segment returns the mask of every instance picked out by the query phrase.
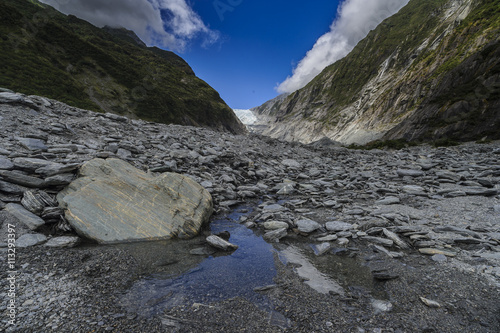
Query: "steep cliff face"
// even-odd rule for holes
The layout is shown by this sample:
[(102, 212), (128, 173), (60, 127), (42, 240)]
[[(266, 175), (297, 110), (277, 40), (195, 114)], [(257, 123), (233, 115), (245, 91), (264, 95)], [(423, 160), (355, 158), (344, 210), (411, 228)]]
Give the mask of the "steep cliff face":
[(348, 56), (328, 67), (304, 88), (286, 97), (271, 101), (253, 110), (269, 123), (263, 134), (283, 139), (300, 141), (308, 143), (325, 137), (345, 143), (365, 143), (379, 139), (400, 139), (428, 141), (440, 138), (449, 138), (467, 140), (485, 137), (500, 138), (500, 32), (500, 0), (412, 0), (400, 12), (383, 22), (355, 47)]
[(63, 15), (51, 7), (34, 0), (0, 0), (0, 86), (27, 94), (40, 95), (59, 100), (76, 107), (97, 111), (110, 112), (157, 122), (199, 126), (236, 133), (244, 132), (245, 128), (215, 90), (196, 76), (188, 64), (176, 54), (156, 48), (149, 48), (132, 32), (124, 29), (98, 28), (73, 16)]

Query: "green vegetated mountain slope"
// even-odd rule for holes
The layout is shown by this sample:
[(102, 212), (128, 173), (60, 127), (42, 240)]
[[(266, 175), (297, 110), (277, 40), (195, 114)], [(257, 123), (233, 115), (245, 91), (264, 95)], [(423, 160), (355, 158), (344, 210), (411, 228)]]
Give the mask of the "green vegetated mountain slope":
[(77, 107), (98, 111), (115, 113), (157, 122), (201, 126), (238, 133), (245, 132), (244, 127), (214, 89), (196, 76), (188, 64), (181, 58), (173, 53), (156, 48), (149, 48), (132, 32), (124, 29), (98, 28), (74, 16), (67, 16), (35, 0), (0, 0), (0, 86), (19, 92), (49, 97)]
[(328, 67), (304, 88), (254, 109), (262, 118), (271, 123), (263, 133), (284, 139), (311, 142), (325, 137), (345, 143), (366, 143), (374, 140), (403, 139), (415, 141), (427, 141), (439, 139), (470, 140), (483, 138), (500, 139), (500, 0), (411, 0), (408, 4), (395, 15), (385, 20), (354, 48), (349, 55)]

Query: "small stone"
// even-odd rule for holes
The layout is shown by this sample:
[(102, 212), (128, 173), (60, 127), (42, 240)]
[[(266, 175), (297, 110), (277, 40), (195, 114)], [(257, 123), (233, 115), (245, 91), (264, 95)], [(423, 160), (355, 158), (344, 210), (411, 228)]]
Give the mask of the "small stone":
[(420, 170), (408, 169), (399, 169), (395, 172), (401, 177), (406, 177), (404, 176), (411, 177), (420, 177), (425, 175), (425, 173), (424, 172)]
[(318, 245), (314, 245), (313, 248), (315, 255), (320, 256), (327, 252), (327, 251), (331, 249), (332, 246), (331, 245), (329, 242), (325, 242)]
[(34, 246), (42, 243), (46, 241), (47, 239), (46, 235), (40, 234), (25, 234), (21, 236), (16, 240), (16, 247), (22, 248)]
[(7, 182), (0, 180), (0, 191), (3, 192), (13, 194), (22, 194), (28, 189), (24, 187), (23, 187)]
[(441, 263), (441, 262), (445, 262), (447, 261), (447, 257), (445, 255), (441, 254), (436, 254), (431, 257), (431, 258), (433, 261)]
[(65, 186), (71, 183), (75, 177), (74, 175), (70, 173), (65, 173), (67, 174), (57, 174), (53, 176), (51, 176), (45, 179), (44, 184), (45, 187), (54, 186)]
[(321, 226), (320, 224), (312, 220), (300, 220), (296, 222), (297, 228), (300, 232), (309, 233), (310, 233), (320, 228)]
[(404, 185), (402, 189), (403, 192), (412, 195), (416, 195), (418, 196), (427, 195), (424, 188), (420, 186), (414, 185)]
[(437, 302), (423, 297), (419, 297), (422, 302), (427, 306), (431, 308), (440, 308), (441, 306), (441, 304)]
[(374, 299), (373, 301), (372, 299), (372, 306), (376, 314), (384, 312), (389, 312), (393, 309), (393, 305), (392, 303), (388, 301), (378, 300)]
[(38, 197), (34, 191), (26, 191), (23, 196), (21, 203), (26, 209), (34, 214), (39, 215), (43, 210), (45, 206), (44, 202)]
[(375, 244), (379, 244), (380, 245), (389, 247), (393, 246), (394, 242), (392, 240), (378, 237), (370, 236), (365, 236), (361, 238), (364, 240), (366, 240)]
[(375, 270), (377, 271), (372, 271), (372, 274), (375, 279), (384, 281), (389, 280), (395, 279), (399, 277), (399, 276), (397, 273), (391, 272), (387, 270)]
[(263, 235), (263, 239), (269, 242), (279, 242), (280, 239), (286, 236), (287, 236), (287, 230), (286, 228), (282, 228), (282, 229), (275, 230), (267, 232)]
[(422, 254), (431, 255), (440, 254), (444, 255), (448, 257), (454, 257), (457, 255), (454, 253), (450, 252), (436, 249), (432, 248), (420, 248), (419, 251)]
[(44, 180), (37, 178), (29, 176), (16, 172), (4, 170), (0, 170), (0, 176), (6, 181), (15, 184), (28, 187), (35, 188), (39, 188), (43, 186)]
[(285, 166), (293, 168), (301, 168), (301, 164), (295, 160), (293, 159), (286, 159), (281, 162), (284, 166)]
[(461, 177), (461, 176), (453, 172), (449, 171), (438, 171), (437, 170), (436, 175), (439, 179), (443, 179), (450, 180), (454, 182), (456, 182), (460, 181)]
[(30, 230), (35, 230), (41, 226), (45, 224), (45, 221), (39, 217), (25, 209), (24, 207), (18, 204), (12, 203), (6, 204), (5, 210), (15, 217), (21, 222), (25, 224)]
[(279, 221), (270, 221), (263, 223), (263, 225), (266, 230), (275, 230), (284, 228), (288, 229), (289, 226), (288, 223)]
[(14, 164), (12, 163), (10, 159), (1, 155), (0, 156), (0, 170), (10, 170), (14, 168)]
[(55, 237), (46, 242), (44, 246), (51, 247), (64, 248), (68, 248), (76, 246), (79, 242), (81, 238), (74, 236), (61, 236), (59, 237)]
[(232, 244), (216, 235), (211, 235), (206, 238), (206, 240), (211, 246), (224, 251), (232, 251), (238, 249), (238, 245)]
[(323, 242), (327, 242), (334, 241), (338, 239), (338, 236), (336, 235), (326, 235), (328, 236), (321, 237), (317, 239), (318, 241)]
[(21, 145), (30, 150), (36, 150), (47, 151), (47, 146), (46, 146), (44, 141), (38, 139), (26, 138), (17, 138), (17, 139), (21, 144)]
[(339, 238), (337, 241), (337, 242), (341, 247), (345, 246), (350, 243), (349, 239), (345, 238)]
[(400, 203), (400, 199), (396, 197), (386, 197), (388, 198), (381, 199), (375, 202), (376, 205), (391, 205)]
[(326, 228), (328, 231), (337, 232), (346, 231), (354, 229), (353, 225), (345, 222), (337, 221), (331, 221), (333, 222), (328, 222), (325, 224)]

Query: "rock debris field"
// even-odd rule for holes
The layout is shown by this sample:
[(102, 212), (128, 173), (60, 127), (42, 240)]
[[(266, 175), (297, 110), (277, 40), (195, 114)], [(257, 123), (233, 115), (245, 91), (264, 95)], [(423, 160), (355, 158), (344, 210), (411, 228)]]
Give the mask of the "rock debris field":
[[(325, 140), (309, 145), (283, 142), (255, 135), (237, 136), (198, 128), (159, 124), (73, 108), (59, 102), (35, 96), (26, 96), (4, 90), (0, 95), (0, 197), (2, 309), (1, 326), (7, 332), (373, 332), (500, 332), (500, 146), (498, 142), (483, 144), (470, 143), (455, 147), (435, 148), (425, 145), (394, 151), (360, 151), (339, 147)], [(241, 205), (254, 208), (235, 222), (252, 230), (280, 252), (297, 246), (319, 261), (342, 256), (356, 261), (383, 296), (356, 285), (342, 285), (342, 290), (318, 291), (300, 274), (301, 264), (276, 258), (276, 276), (273, 284), (254, 290), (268, 299), (270, 307), (265, 308), (239, 296), (213, 303), (201, 304), (187, 301), (153, 316), (144, 316), (124, 308), (118, 300), (141, 275), (141, 264), (125, 248), (90, 244), (74, 232), (55, 196), (75, 179), (82, 164), (96, 158), (118, 158), (153, 176), (168, 172), (179, 173), (196, 181), (212, 194), (214, 213), (212, 219), (223, 217)], [(185, 256), (204, 255), (222, 255), (239, 247), (211, 234), (206, 226), (200, 236), (190, 241), (197, 250)], [(9, 297), (8, 236), (14, 233), (16, 238), (15, 277), (15, 297)], [(8, 301), (15, 300), (15, 321), (10, 323)], [(209, 244), (222, 244), (226, 251), (212, 248)]]

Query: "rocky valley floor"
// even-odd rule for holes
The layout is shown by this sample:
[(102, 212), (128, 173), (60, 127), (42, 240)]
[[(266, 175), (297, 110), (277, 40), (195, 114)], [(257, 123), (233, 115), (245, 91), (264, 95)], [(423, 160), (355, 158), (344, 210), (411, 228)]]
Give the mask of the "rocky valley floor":
[[(39, 97), (0, 92), (0, 239), (2, 299), (0, 325), (7, 332), (404, 332), (500, 332), (500, 143), (478, 144), (470, 143), (455, 147), (437, 148), (421, 146), (394, 151), (360, 151), (324, 144), (304, 145), (282, 142), (255, 135), (235, 136), (199, 128), (164, 125), (82, 110)], [(210, 225), (195, 240), (160, 243), (173, 255), (159, 262), (149, 261), (125, 246), (95, 246), (79, 238), (65, 221), (54, 196), (75, 178), (80, 164), (97, 157), (101, 158), (118, 157), (140, 169), (154, 174), (169, 171), (191, 176), (211, 193), (215, 204), (214, 225), (229, 216), (230, 241), (240, 246), (237, 251), (225, 253), (212, 248), (204, 241), (211, 231)], [(149, 281), (152, 265), (173, 279), (203, 271), (202, 263), (211, 258), (231, 258), (236, 263), (250, 245), (234, 237), (232, 223), (270, 247), (273, 278), (252, 289), (252, 295), (230, 291), (228, 297), (215, 300), (208, 295), (215, 293), (225, 294), (230, 287), (221, 278), (239, 267), (228, 265), (220, 267), (220, 280), (215, 276), (206, 284), (212, 286), (201, 299), (190, 299), (187, 290), (181, 302), (174, 291), (135, 306), (133, 297), (125, 297), (142, 281)], [(9, 265), (8, 235), (15, 234), (16, 254), (13, 270)], [(15, 299), (15, 324), (10, 324), (8, 301)], [(15, 298), (9, 297), (10, 277), (15, 270)], [(253, 267), (247, 272), (259, 282), (260, 270)], [(144, 308), (156, 309), (154, 313), (144, 314)]]

